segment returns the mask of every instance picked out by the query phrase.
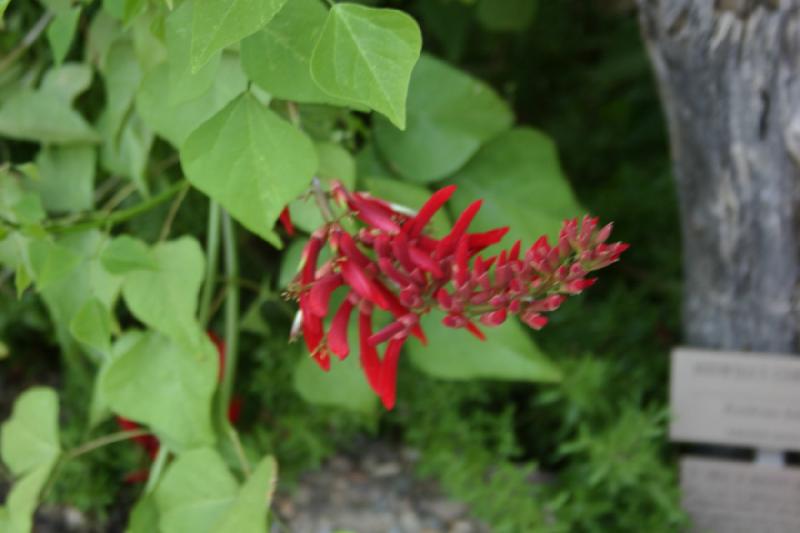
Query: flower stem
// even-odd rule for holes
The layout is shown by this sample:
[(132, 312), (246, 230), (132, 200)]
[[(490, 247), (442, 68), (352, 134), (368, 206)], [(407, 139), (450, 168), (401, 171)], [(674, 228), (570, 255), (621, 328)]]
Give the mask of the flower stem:
[(161, 477), (169, 455), (169, 450), (162, 442), (158, 450), (156, 457), (150, 471), (144, 491), (144, 494), (151, 494), (155, 489)]
[(137, 437), (149, 435), (150, 431), (143, 429), (137, 429), (135, 430), (130, 430), (113, 433), (85, 443), (65, 453), (64, 459), (69, 460), (73, 459), (107, 445), (126, 440), (132, 439)]
[(102, 214), (97, 218), (87, 220), (73, 224), (63, 224), (58, 222), (54, 222), (45, 226), (46, 230), (53, 233), (72, 233), (94, 228), (110, 226), (124, 222), (147, 212), (170, 199), (171, 197), (189, 187), (188, 182), (182, 180), (174, 184), (160, 193), (132, 207), (114, 212), (110, 214)]
[[(225, 308), (225, 335), (226, 353), (225, 362), (218, 400), (217, 411), (222, 428), (227, 424), (227, 416), (232, 394), (238, 355), (238, 337), (239, 331), (238, 327), (239, 311), (239, 287), (235, 284), (227, 284)], [(222, 215), (223, 246), (226, 275), (226, 279), (236, 279), (238, 275), (238, 259), (236, 251), (235, 233), (232, 220), (226, 211)]]
[(210, 318), (211, 304), (218, 267), (218, 262), (220, 242), (220, 215), (221, 209), (218, 203), (210, 199), (209, 208), (206, 247), (206, 275), (200, 302), (199, 313), (199, 321), (205, 328)]

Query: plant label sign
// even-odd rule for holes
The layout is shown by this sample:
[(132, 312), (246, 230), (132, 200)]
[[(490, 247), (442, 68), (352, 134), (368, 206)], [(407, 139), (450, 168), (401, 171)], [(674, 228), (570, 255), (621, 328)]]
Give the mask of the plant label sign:
[(671, 440), (784, 450), (800, 450), (800, 358), (786, 355), (723, 352), (683, 348), (673, 350), (670, 393), (672, 413), (670, 432)]
[(680, 463), (682, 498), (683, 507), (692, 518), (692, 532), (731, 533), (797, 533), (800, 529), (800, 468), (780, 468), (723, 460), (692, 457), (684, 457)]

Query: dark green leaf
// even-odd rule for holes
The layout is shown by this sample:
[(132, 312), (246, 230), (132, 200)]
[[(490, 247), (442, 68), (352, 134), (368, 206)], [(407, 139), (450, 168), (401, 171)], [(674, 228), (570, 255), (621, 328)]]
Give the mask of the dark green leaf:
[(70, 48), (72, 42), (76, 31), (82, 8), (79, 6), (74, 6), (67, 10), (56, 14), (47, 31), (47, 36), (53, 55), (54, 61), (57, 65), (61, 64)]
[(553, 142), (543, 134), (532, 129), (518, 128), (502, 134), (486, 144), (452, 181), (459, 186), (451, 201), (451, 205), (455, 212), (460, 212), (476, 199), (483, 199), (484, 203), (472, 226), (473, 231), (481, 231), (500, 226), (510, 226), (510, 231), (507, 240), (520, 239), (524, 245), (531, 244), (542, 234), (556, 235), (563, 219), (578, 216), (580, 208), (560, 167)]
[(32, 182), (32, 186), (39, 192), (44, 207), (49, 211), (62, 212), (77, 212), (91, 209), (93, 204), (94, 182), (96, 161), (95, 150), (92, 146), (76, 144), (64, 146), (46, 146), (42, 148), (37, 156), (36, 161), (41, 178), (37, 181)]
[(510, 127), (513, 121), (513, 114), (509, 108), (488, 85), (431, 56), (423, 55), (414, 70), (409, 88), (407, 126), (406, 131), (401, 131), (380, 116), (375, 122), (375, 136), (377, 144), (391, 168), (407, 179), (420, 182), (428, 182), (444, 178), (464, 165), (478, 150), (483, 143)]
[(414, 364), (426, 373), (439, 378), (460, 380), (475, 379), (495, 379), (517, 381), (551, 382), (560, 380), (560, 371), (539, 349), (516, 319), (512, 318), (499, 327), (482, 328), (486, 335), (486, 341), (480, 341), (463, 329), (453, 329), (445, 327), (441, 324), (442, 313), (435, 312), (423, 317), (421, 324), (428, 337), (428, 345), (424, 346), (414, 338), (406, 342), (406, 351)]

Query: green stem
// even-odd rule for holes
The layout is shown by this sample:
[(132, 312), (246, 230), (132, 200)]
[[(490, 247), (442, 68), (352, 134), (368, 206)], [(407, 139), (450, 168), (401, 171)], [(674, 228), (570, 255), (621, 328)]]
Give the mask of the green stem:
[(137, 429), (113, 433), (85, 443), (69, 451), (64, 454), (64, 460), (69, 460), (73, 459), (107, 445), (126, 440), (132, 439), (137, 437), (149, 435), (150, 431), (143, 429)]
[(150, 494), (156, 487), (162, 475), (169, 453), (168, 449), (162, 442), (150, 471), (146, 485), (144, 490), (144, 494)]
[(199, 321), (205, 328), (210, 318), (211, 303), (218, 267), (218, 263), (220, 239), (220, 217), (221, 209), (218, 203), (210, 199), (209, 208), (206, 249), (206, 276), (200, 301), (199, 314)]
[(54, 13), (50, 11), (46, 11), (39, 19), (30, 30), (23, 38), (19, 45), (0, 61), (0, 74), (8, 68), (37, 40), (47, 27), (50, 22), (54, 17)]
[(110, 214), (102, 215), (98, 218), (92, 219), (74, 224), (61, 224), (57, 222), (45, 226), (46, 230), (53, 233), (72, 233), (100, 227), (111, 226), (124, 222), (147, 212), (170, 199), (174, 195), (189, 187), (189, 183), (185, 181), (181, 181), (171, 186), (158, 194), (132, 207), (114, 212)]
[[(220, 423), (220, 427), (226, 427), (228, 423), (227, 415), (232, 393), (238, 355), (239, 287), (235, 284), (227, 284), (225, 308), (225, 332), (226, 356), (217, 408)], [(223, 243), (226, 279), (236, 279), (238, 275), (238, 259), (236, 251), (235, 233), (232, 220), (227, 212), (223, 212), (222, 217)]]

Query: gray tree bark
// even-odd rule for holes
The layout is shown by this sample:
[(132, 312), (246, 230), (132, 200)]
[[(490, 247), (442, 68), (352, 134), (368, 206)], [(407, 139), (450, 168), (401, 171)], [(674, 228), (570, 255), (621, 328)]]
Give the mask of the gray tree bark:
[(800, 0), (638, 0), (642, 31), (654, 69), (668, 123), (674, 172), (677, 181), (682, 223), (685, 290), (683, 319), (687, 343), (698, 347), (795, 353), (798, 347), (798, 282), (800, 278), (800, 111)]

